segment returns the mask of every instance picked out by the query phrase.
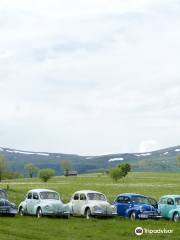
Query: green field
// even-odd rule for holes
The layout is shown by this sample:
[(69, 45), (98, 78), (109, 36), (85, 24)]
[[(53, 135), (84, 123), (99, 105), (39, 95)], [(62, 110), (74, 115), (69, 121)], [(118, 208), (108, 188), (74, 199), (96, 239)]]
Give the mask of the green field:
[[(138, 220), (133, 222), (127, 219), (118, 217), (111, 219), (93, 219), (87, 220), (83, 218), (75, 217), (71, 217), (69, 220), (57, 218), (48, 218), (46, 217), (39, 219), (27, 216), (23, 217), (18, 216), (14, 218), (6, 217), (0, 217), (0, 240), (22, 240), (26, 239), (39, 240), (56, 240), (60, 239), (65, 240), (87, 240), (85, 239), (101, 240), (138, 239), (180, 239), (180, 223), (176, 223), (166, 220), (145, 220), (147, 221)], [(5, 181), (0, 184), (0, 188), (5, 188), (9, 185), (8, 195), (10, 200), (18, 205), (24, 198), (26, 192), (31, 189), (36, 188), (49, 188), (59, 192), (64, 202), (68, 202), (73, 192), (83, 189), (88, 189), (100, 191), (106, 194), (106, 195), (111, 203), (117, 194), (127, 192), (135, 192), (151, 196), (157, 199), (162, 195), (167, 194), (180, 194), (180, 174), (176, 173), (131, 173), (125, 180), (124, 182), (113, 183), (111, 179), (107, 176), (102, 174), (97, 174), (83, 175), (76, 177), (55, 177), (47, 183), (43, 183), (38, 179), (22, 179), (10, 181)], [(134, 229), (139, 226), (148, 229), (169, 229), (173, 230), (173, 234), (145, 234), (141, 237), (135, 236)]]

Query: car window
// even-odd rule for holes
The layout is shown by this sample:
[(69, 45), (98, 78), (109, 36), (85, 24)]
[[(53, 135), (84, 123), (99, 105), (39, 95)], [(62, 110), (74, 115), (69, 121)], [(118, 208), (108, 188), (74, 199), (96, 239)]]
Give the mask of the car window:
[(79, 194), (75, 194), (73, 198), (75, 200), (79, 200)]
[(167, 199), (165, 198), (161, 198), (159, 202), (159, 204), (167, 204)]
[(174, 200), (172, 198), (168, 198), (167, 200), (167, 204), (170, 205), (174, 205)]
[(32, 199), (32, 192), (31, 192), (29, 193), (28, 194), (27, 199)]
[(39, 198), (38, 194), (35, 192), (33, 194), (33, 198), (34, 200), (38, 200)]
[(124, 203), (129, 203), (130, 202), (130, 198), (128, 197), (124, 197)]
[(117, 198), (117, 202), (120, 203), (125, 203), (124, 200), (124, 196), (120, 196)]
[(80, 200), (86, 200), (86, 195), (84, 194), (80, 194)]
[(175, 199), (175, 203), (178, 205), (180, 205), (180, 197), (176, 198)]

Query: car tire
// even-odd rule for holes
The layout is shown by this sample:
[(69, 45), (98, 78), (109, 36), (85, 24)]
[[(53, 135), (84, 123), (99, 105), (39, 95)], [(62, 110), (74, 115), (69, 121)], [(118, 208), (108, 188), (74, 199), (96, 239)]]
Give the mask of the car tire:
[(89, 220), (90, 219), (92, 215), (91, 216), (91, 211), (88, 207), (88, 209), (86, 209), (85, 214), (86, 219)]
[(136, 218), (136, 212), (134, 211), (130, 214), (130, 218), (132, 221), (136, 220), (137, 216)]
[(42, 211), (42, 209), (40, 208), (38, 208), (36, 214), (37, 218), (41, 218), (43, 216)]
[(173, 220), (174, 222), (178, 222), (180, 220), (180, 216), (178, 212), (175, 212), (173, 216)]
[(24, 216), (24, 211), (23, 207), (20, 207), (19, 211), (19, 215), (22, 216)]

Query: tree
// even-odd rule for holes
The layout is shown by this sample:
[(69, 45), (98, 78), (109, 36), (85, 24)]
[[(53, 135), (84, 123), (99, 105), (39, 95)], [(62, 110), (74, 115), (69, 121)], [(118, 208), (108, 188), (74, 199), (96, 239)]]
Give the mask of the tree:
[(55, 171), (54, 170), (49, 168), (47, 168), (39, 170), (39, 178), (40, 178), (45, 182), (47, 182), (49, 179), (55, 175)]
[(122, 163), (124, 164), (120, 164), (110, 170), (110, 176), (116, 183), (119, 179), (124, 178), (125, 178), (128, 173), (129, 172), (131, 171), (131, 167), (130, 164), (126, 163)]
[(7, 169), (6, 162), (6, 160), (4, 156), (0, 156), (0, 183), (2, 180), (3, 176)]
[(60, 162), (60, 165), (63, 170), (66, 176), (67, 174), (68, 176), (68, 173), (71, 169), (71, 162), (68, 160), (64, 160)]
[(37, 174), (38, 168), (31, 163), (29, 163), (25, 165), (25, 169), (28, 173), (30, 178), (32, 178), (34, 174), (35, 176), (36, 172)]
[(131, 167), (130, 164), (126, 163), (122, 163), (124, 164), (119, 164), (118, 167), (122, 169), (123, 175), (123, 177), (127, 177), (125, 176), (131, 171)]
[(116, 182), (123, 177), (123, 172), (121, 168), (117, 167), (113, 168), (110, 170), (110, 177)]

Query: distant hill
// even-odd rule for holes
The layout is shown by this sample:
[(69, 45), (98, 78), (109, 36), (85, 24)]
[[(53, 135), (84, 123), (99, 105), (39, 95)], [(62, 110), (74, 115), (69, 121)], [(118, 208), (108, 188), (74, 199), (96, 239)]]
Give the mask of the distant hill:
[(53, 153), (45, 152), (37, 152), (23, 151), (14, 149), (6, 148), (0, 148), (0, 155), (4, 155), (8, 162), (9, 169), (13, 171), (18, 171), (24, 174), (24, 165), (31, 162), (35, 165), (40, 168), (53, 168), (56, 172), (56, 174), (62, 174), (62, 169), (60, 169), (60, 161), (64, 160), (68, 160), (72, 163), (73, 169), (78, 171), (80, 173), (99, 171), (103, 171), (123, 162), (127, 162), (131, 164), (134, 171), (161, 171), (176, 172), (180, 170), (176, 165), (176, 159), (177, 155), (180, 155), (180, 146), (176, 146), (151, 152), (141, 153), (124, 153), (112, 154), (96, 156), (83, 156), (72, 154)]

